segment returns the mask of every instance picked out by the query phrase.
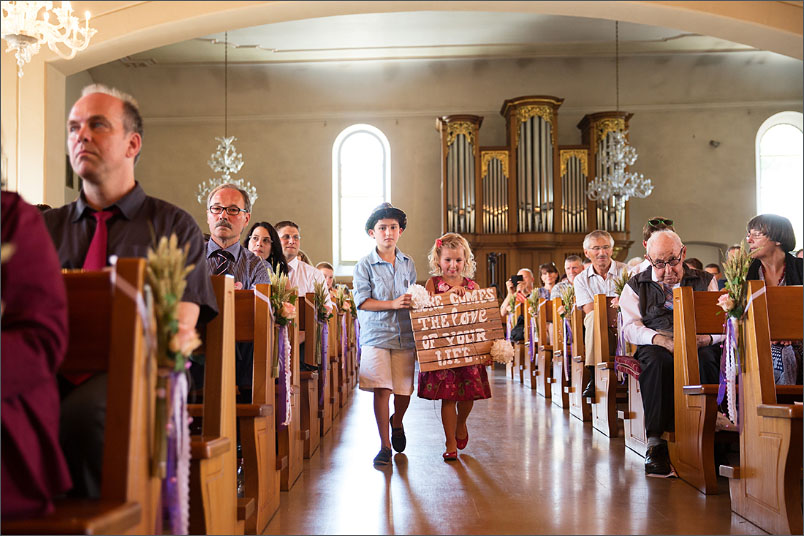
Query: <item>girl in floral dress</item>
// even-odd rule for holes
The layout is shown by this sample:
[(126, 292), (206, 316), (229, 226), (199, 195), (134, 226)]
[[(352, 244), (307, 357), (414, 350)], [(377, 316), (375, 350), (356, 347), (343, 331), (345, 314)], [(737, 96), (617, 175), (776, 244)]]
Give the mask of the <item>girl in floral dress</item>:
[[(446, 442), (446, 451), (443, 455), (444, 460), (449, 461), (457, 460), (457, 451), (466, 448), (469, 437), (467, 419), (473, 407), (474, 400), (491, 398), (491, 393), (485, 365), (475, 364), (466, 366), (418, 373), (418, 396), (426, 399), (442, 401), (441, 413)], [(459, 234), (447, 233), (436, 241), (428, 257), (432, 276), (424, 287), (432, 294), (455, 293), (462, 297), (467, 290), (478, 289), (477, 283), (471, 279), (475, 271), (475, 261), (468, 242)]]

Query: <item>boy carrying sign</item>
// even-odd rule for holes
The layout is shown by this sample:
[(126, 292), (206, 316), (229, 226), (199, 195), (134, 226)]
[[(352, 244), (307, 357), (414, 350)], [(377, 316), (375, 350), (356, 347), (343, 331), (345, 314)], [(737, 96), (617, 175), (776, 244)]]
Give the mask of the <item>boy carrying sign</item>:
[[(357, 307), (362, 351), (359, 379), (359, 389), (374, 392), (374, 411), (381, 441), (381, 449), (374, 459), (374, 465), (388, 465), (391, 461), (391, 445), (398, 452), (405, 451), (406, 441), (402, 420), (410, 402), (414, 380), (414, 342), (409, 312), (412, 297), (405, 290), (417, 281), (413, 260), (395, 247), (407, 223), (405, 212), (384, 202), (372, 212), (366, 223), (366, 231), (376, 242), (376, 248), (356, 264), (353, 281), (355, 303)], [(390, 393), (394, 393), (394, 415), (389, 419)], [(389, 421), (392, 430), (389, 440)]]

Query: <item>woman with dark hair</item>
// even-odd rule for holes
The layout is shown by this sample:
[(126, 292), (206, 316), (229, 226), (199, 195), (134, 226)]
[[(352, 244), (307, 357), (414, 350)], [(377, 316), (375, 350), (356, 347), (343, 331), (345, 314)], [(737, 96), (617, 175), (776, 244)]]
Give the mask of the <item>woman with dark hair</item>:
[[(791, 222), (786, 217), (770, 214), (763, 214), (752, 218), (747, 225), (747, 241), (754, 259), (749, 268), (747, 276), (747, 280), (764, 280), (767, 286), (802, 285), (802, 273), (804, 266), (804, 260), (794, 257), (790, 252), (795, 248), (795, 236)], [(775, 379), (777, 384), (802, 384), (802, 342), (772, 341), (771, 346)]]
[(543, 286), (538, 289), (539, 297), (545, 299), (550, 299), (550, 295), (553, 288), (559, 279), (559, 273), (556, 266), (552, 261), (547, 263), (544, 263), (539, 266), (540, 276)]
[(286, 259), (282, 251), (280, 240), (277, 232), (271, 224), (267, 222), (257, 222), (251, 228), (243, 244), (248, 249), (253, 253), (267, 262), (271, 269), (276, 273), (288, 274), (288, 268)]

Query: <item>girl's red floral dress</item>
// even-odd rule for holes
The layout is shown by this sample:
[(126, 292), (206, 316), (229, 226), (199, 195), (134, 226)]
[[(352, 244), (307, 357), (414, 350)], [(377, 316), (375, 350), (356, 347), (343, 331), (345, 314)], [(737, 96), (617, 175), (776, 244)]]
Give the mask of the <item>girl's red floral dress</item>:
[[(491, 398), (491, 392), (485, 366), (480, 363), (461, 367), (424, 372), (420, 372), (418, 376), (418, 397), (433, 400), (443, 400), (466, 401)], [(444, 293), (453, 288), (444, 281), (440, 275), (433, 278), (433, 285), (437, 293)], [(468, 290), (478, 289), (476, 282), (464, 277), (464, 287)]]

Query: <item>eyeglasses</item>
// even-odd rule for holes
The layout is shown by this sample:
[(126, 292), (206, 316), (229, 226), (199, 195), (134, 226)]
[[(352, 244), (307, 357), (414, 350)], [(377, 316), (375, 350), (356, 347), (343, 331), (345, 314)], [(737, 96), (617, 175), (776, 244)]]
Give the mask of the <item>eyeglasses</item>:
[(247, 209), (242, 209), (236, 206), (225, 207), (218, 205), (213, 205), (208, 208), (209, 212), (215, 215), (221, 215), (225, 209), (227, 215), (232, 216), (236, 216), (242, 212), (244, 213), (248, 213)]
[(669, 226), (673, 226), (674, 221), (670, 219), (659, 218), (656, 218), (648, 220), (648, 224), (653, 227), (657, 227), (663, 224), (664, 225)]
[(746, 238), (749, 239), (754, 240), (758, 240), (764, 237), (767, 237), (767, 234), (757, 231), (752, 230), (747, 233)]
[(283, 234), (284, 235), (280, 235), (280, 239), (284, 241), (288, 241), (292, 240), (296, 242), (300, 241), (300, 235), (296, 234), (295, 235)]
[(661, 260), (655, 260), (655, 261), (646, 255), (646, 257), (653, 267), (659, 270), (664, 270), (667, 266), (674, 267), (678, 265), (681, 261), (681, 257), (685, 248), (683, 247), (678, 257), (673, 257), (665, 261)]
[(606, 251), (611, 250), (611, 246), (610, 245), (607, 245), (603, 246), (596, 246), (588, 248), (596, 253), (600, 251)]

